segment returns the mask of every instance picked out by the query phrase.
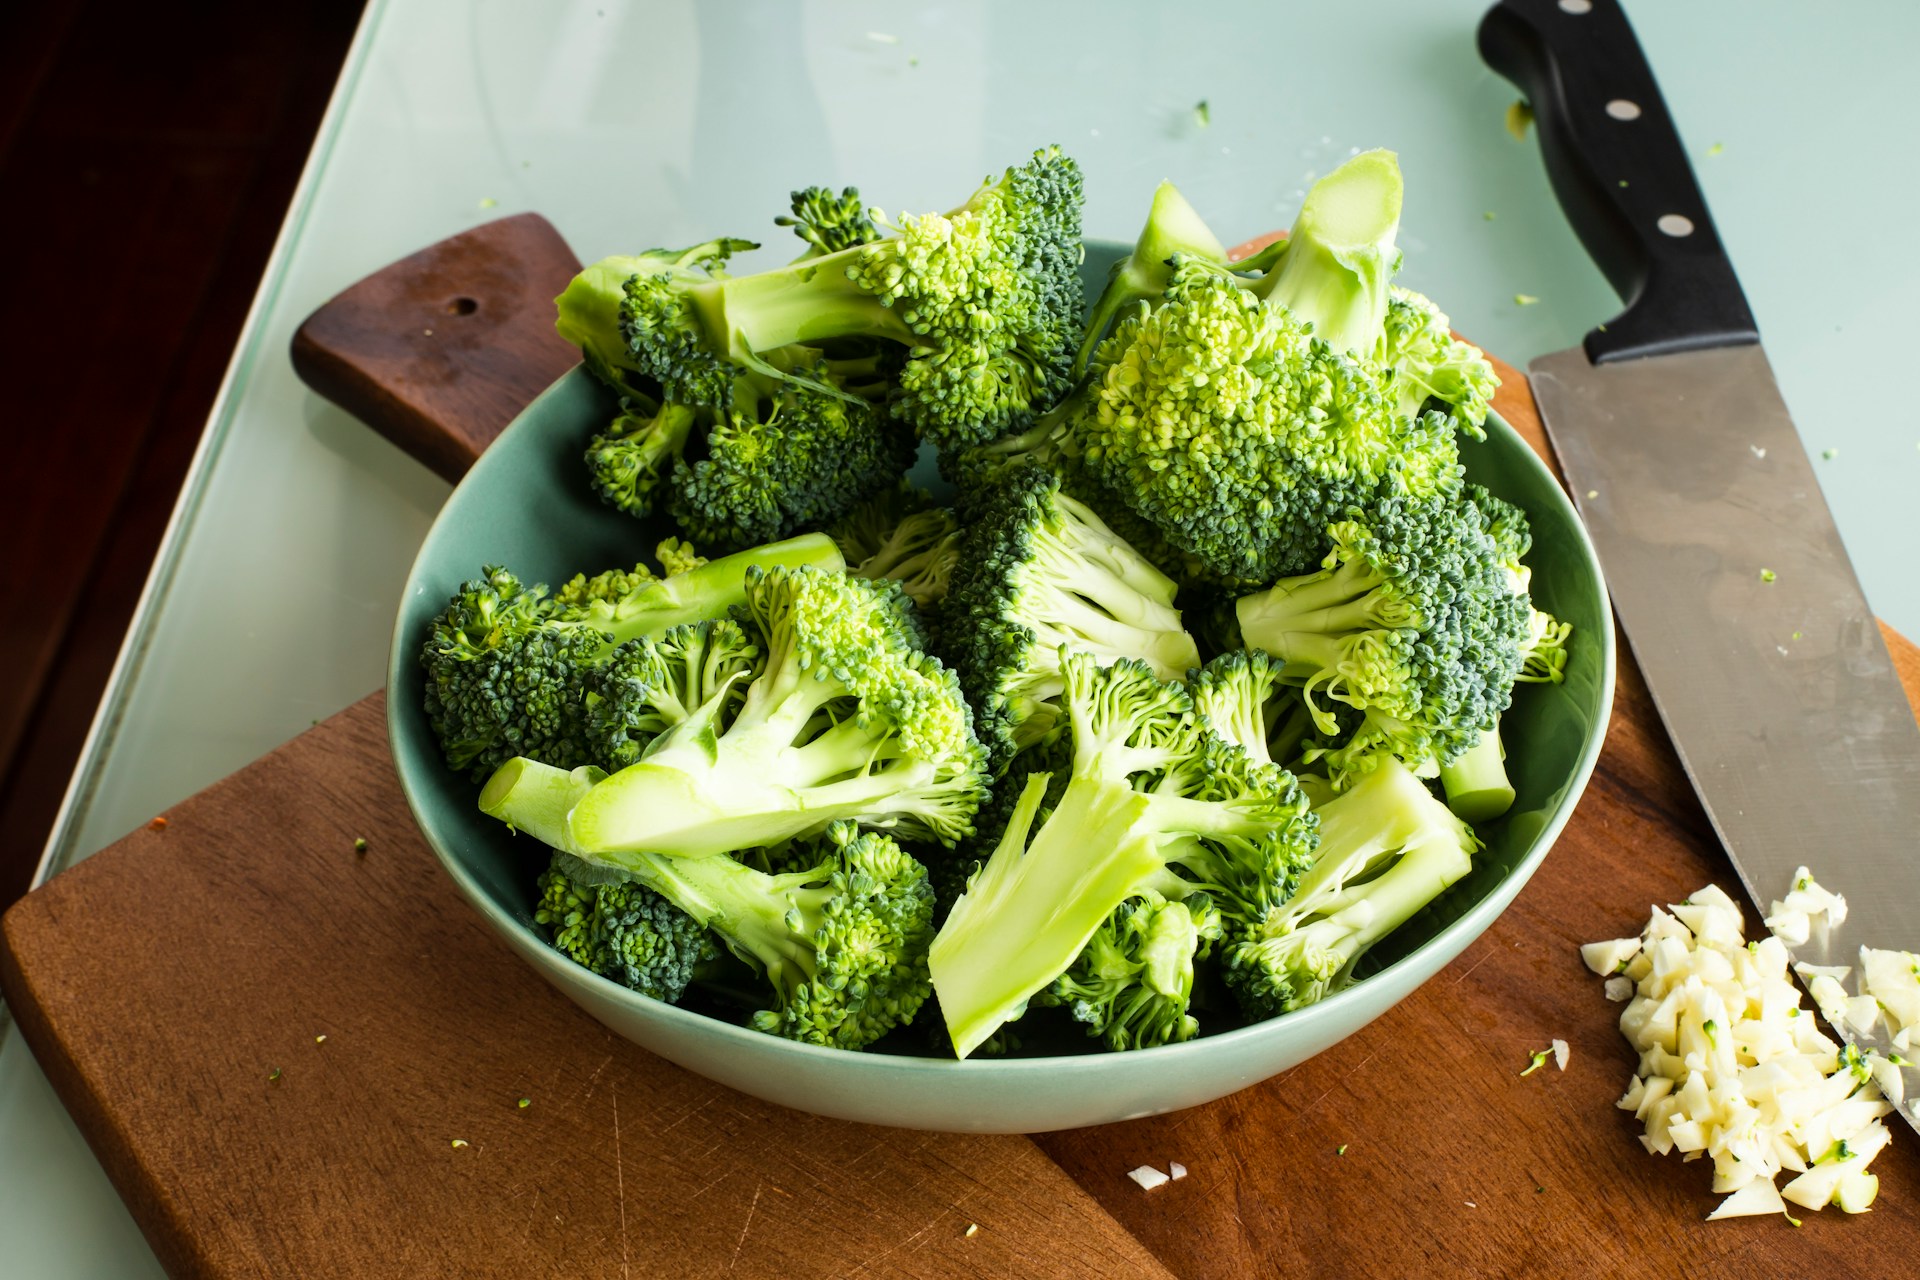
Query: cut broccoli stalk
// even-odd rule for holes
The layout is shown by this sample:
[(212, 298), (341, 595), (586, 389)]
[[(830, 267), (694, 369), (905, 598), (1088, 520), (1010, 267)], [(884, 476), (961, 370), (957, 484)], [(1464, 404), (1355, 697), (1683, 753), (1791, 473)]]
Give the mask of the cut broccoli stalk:
[(1091, 355), (1118, 312), (1131, 305), (1159, 300), (1172, 277), (1170, 262), (1177, 254), (1225, 265), (1228, 251), (1172, 182), (1163, 181), (1156, 189), (1147, 221), (1129, 255), (1112, 266), (1107, 284), (1094, 305), (1073, 367), (1076, 378), (1084, 373)]
[(583, 856), (570, 842), (567, 833), (567, 817), (577, 803), (597, 783), (608, 776), (604, 770), (588, 765), (568, 771), (521, 756), (504, 763), (486, 782), (477, 803), (483, 813), (507, 823), (513, 829), (533, 837), (551, 848)]
[(686, 572), (646, 582), (616, 602), (595, 602), (588, 610), (584, 623), (605, 633), (601, 657), (627, 639), (660, 635), (674, 627), (723, 616), (746, 600), (745, 583), (750, 573), (780, 568), (809, 567), (830, 572), (844, 571), (845, 563), (832, 539), (818, 532), (756, 547), (710, 561)]
[(1038, 772), (1029, 779), (999, 844), (956, 903), (929, 953), (936, 991), (957, 1055), (965, 1058), (1073, 965), (1104, 921), (1126, 900), (1148, 889), (1174, 900), (1203, 891), (1230, 916), (1263, 915), (1280, 901), (1311, 836), (1304, 805), (1289, 774), (1260, 764), (1205, 729), (1180, 686), (1161, 683), (1144, 664), (1124, 660), (1102, 670), (1089, 654), (1065, 654), (1065, 711), (1072, 730), (1073, 766), (1065, 791), (1037, 832), (1033, 828), (1050, 778)]
[(1346, 792), (1319, 808), (1320, 852), (1291, 899), (1261, 925), (1228, 948), (1225, 966), (1226, 981), (1250, 1016), (1267, 1017), (1315, 1003), (1350, 981), (1355, 963), (1371, 946), (1412, 917), (1468, 871), (1480, 846), (1468, 825), (1437, 800), (1410, 771), (1390, 757), (1379, 762)]
[(1394, 152), (1376, 148), (1351, 159), (1311, 187), (1286, 241), (1287, 248), (1275, 268), (1250, 286), (1256, 294), (1283, 305), (1299, 319), (1312, 323), (1315, 335), (1335, 350), (1371, 358), (1381, 342), (1390, 295), (1390, 279), (1401, 258), (1395, 244), (1403, 199), (1403, 181)]
[(642, 385), (632, 376), (646, 371), (635, 359), (622, 333), (621, 320), (627, 282), (637, 276), (651, 278), (664, 275), (682, 281), (706, 280), (712, 267), (705, 265), (722, 261), (731, 254), (759, 247), (752, 241), (722, 238), (683, 250), (651, 250), (644, 254), (607, 257), (585, 268), (573, 278), (556, 300), (556, 330), (564, 340), (581, 348), (587, 368), (609, 385), (630, 394)]

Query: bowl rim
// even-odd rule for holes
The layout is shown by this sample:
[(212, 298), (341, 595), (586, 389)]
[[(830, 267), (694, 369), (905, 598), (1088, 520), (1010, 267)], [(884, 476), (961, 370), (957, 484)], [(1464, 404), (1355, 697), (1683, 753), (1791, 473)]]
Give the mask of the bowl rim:
[[(388, 696), (386, 710), (389, 743), (401, 789), (418, 830), (464, 897), (498, 932), (529, 935), (541, 946), (539, 967), (554, 985), (584, 981), (637, 1016), (754, 1052), (792, 1053), (813, 1061), (843, 1063), (847, 1069), (932, 1079), (960, 1073), (995, 1073), (1012, 1077), (1056, 1071), (1066, 1062), (1086, 1070), (1100, 1063), (1165, 1063), (1171, 1070), (1194, 1055), (1227, 1052), (1214, 1046), (1246, 1046), (1345, 1015), (1349, 1006), (1370, 999), (1369, 989), (1442, 949), (1455, 956), (1490, 927), (1531, 879), (1578, 806), (1604, 746), (1614, 702), (1618, 645), (1610, 597), (1595, 548), (1560, 480), (1525, 439), (1494, 409), (1487, 419), (1488, 438), (1502, 432), (1550, 492), (1559, 515), (1573, 531), (1598, 589), (1600, 655), (1599, 710), (1559, 803), (1522, 856), (1491, 891), (1416, 948), (1384, 968), (1307, 1007), (1226, 1031), (1178, 1043), (1116, 1053), (1090, 1048), (1087, 1052), (1026, 1057), (954, 1059), (911, 1054), (875, 1053), (818, 1046), (776, 1037), (648, 997), (566, 960), (522, 922), (500, 908), (445, 845), (424, 814), (394, 744), (402, 732), (400, 717), (421, 715), (420, 709)], [(426, 554), (453, 507), (464, 476), (434, 518), (407, 573), (392, 633), (386, 688), (402, 688), (405, 665), (415, 661), (416, 643), (408, 634), (407, 603), (425, 590), (418, 580)], [(538, 418), (537, 409), (574, 379), (589, 376), (579, 364), (538, 395), (500, 434), (507, 434)]]

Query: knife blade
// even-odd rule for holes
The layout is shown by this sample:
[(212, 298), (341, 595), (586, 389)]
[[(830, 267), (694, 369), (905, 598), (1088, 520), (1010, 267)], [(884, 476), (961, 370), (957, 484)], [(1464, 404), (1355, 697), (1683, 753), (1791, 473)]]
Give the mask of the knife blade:
[[(1528, 94), (1553, 188), (1581, 239), (1628, 305), (1620, 316), (1589, 333), (1580, 347), (1540, 357), (1530, 365), (1534, 394), (1564, 475), (1601, 558), (1617, 615), (1683, 766), (1752, 900), (1762, 907), (1785, 896), (1800, 865), (1849, 902), (1847, 918), (1790, 949), (1796, 963), (1856, 966), (1861, 946), (1920, 952), (1920, 732), (1761, 345), (1756, 327), (1648, 63), (1618, 0), (1501, 0), (1483, 19), (1478, 38), (1484, 59)], [(1868, 1035), (1849, 1024), (1833, 1029), (1858, 1047), (1890, 1050), (1884, 1020)], [(1904, 1118), (1920, 1129), (1920, 1069), (1907, 1067)]]

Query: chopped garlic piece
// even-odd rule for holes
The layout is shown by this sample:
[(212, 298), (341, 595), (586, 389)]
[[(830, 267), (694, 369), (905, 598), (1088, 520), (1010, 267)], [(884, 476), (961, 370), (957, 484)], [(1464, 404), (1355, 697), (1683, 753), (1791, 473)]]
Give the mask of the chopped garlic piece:
[(1629, 978), (1623, 975), (1608, 978), (1604, 988), (1605, 995), (1610, 1001), (1619, 1002), (1624, 1002), (1631, 998), (1634, 991), (1634, 982)]
[(1779, 1191), (1771, 1181), (1755, 1179), (1727, 1197), (1707, 1217), (1708, 1221), (1744, 1216), (1755, 1216), (1786, 1212), (1786, 1206)]
[(1178, 1162), (1170, 1162), (1169, 1169), (1170, 1180), (1178, 1180), (1183, 1178), (1188, 1174), (1185, 1166)]
[(1567, 1041), (1560, 1039), (1553, 1039), (1550, 1043), (1558, 1071), (1565, 1071), (1570, 1055), (1570, 1047)]
[(1141, 1166), (1129, 1172), (1128, 1176), (1144, 1189), (1152, 1190), (1171, 1181), (1169, 1175), (1151, 1166)]
[(1640, 951), (1642, 943), (1640, 938), (1635, 937), (1585, 944), (1580, 948), (1583, 961), (1596, 974), (1603, 976), (1622, 972), (1630, 960)]

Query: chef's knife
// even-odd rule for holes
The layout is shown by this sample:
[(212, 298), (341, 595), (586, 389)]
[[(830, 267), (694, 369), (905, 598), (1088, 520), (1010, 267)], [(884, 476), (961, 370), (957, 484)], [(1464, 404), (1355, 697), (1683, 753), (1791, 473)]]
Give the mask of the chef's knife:
[[(1800, 864), (1850, 904), (1845, 922), (1792, 950), (1797, 963), (1856, 965), (1860, 945), (1920, 951), (1920, 733), (1768, 364), (1755, 324), (1648, 64), (1618, 0), (1503, 0), (1488, 12), (1478, 33), (1482, 55), (1530, 100), (1552, 186), (1580, 238), (1627, 303), (1624, 313), (1587, 334), (1582, 346), (1531, 362), (1532, 388), (1564, 475), (1599, 553), (1618, 616), (1679, 756), (1752, 899), (1763, 907), (1785, 895)], [(1920, 1071), (1907, 1070), (1905, 1115), (1920, 1128)], [(1872, 1037), (1841, 1030), (1864, 1048), (1884, 1044), (1884, 1025)]]

